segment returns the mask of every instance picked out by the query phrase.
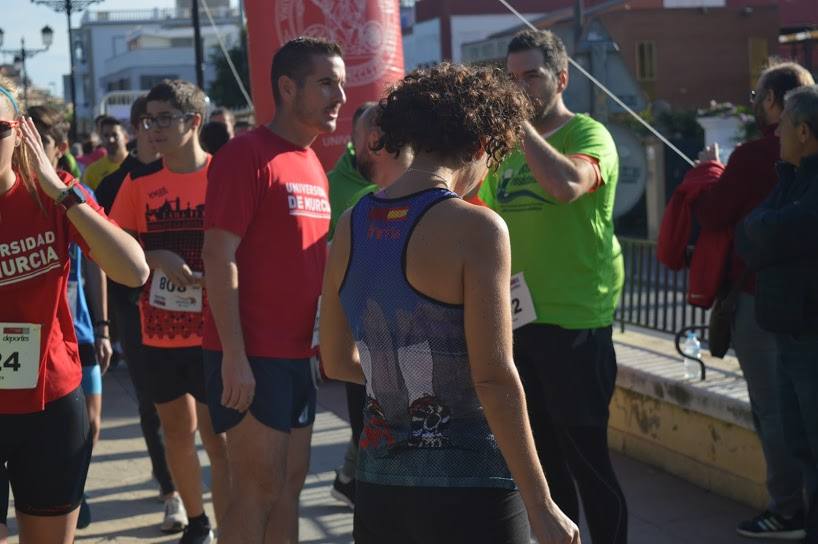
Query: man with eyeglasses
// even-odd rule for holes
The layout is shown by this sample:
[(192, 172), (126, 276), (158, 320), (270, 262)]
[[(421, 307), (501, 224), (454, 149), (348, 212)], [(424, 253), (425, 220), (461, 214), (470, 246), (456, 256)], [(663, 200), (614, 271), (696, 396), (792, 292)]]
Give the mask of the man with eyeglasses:
[(128, 134), (123, 128), (119, 120), (113, 117), (104, 117), (100, 122), (101, 140), (107, 153), (99, 159), (88, 166), (83, 177), (83, 182), (95, 191), (106, 176), (116, 171), (128, 156), (127, 145), (129, 141)]
[[(727, 283), (731, 286), (744, 279), (737, 302), (732, 327), (732, 343), (747, 383), (754, 424), (759, 437), (767, 466), (766, 484), (770, 500), (767, 509), (752, 519), (737, 524), (737, 533), (752, 538), (797, 539), (804, 536), (803, 478), (799, 464), (787, 448), (782, 424), (780, 403), (777, 396), (775, 371), (778, 352), (774, 335), (760, 327), (756, 319), (756, 276), (745, 272), (747, 265), (734, 251), (724, 257), (729, 260)], [(797, 63), (773, 61), (761, 75), (751, 97), (757, 123), (762, 133), (761, 138), (739, 145), (731, 155), (727, 166), (721, 164), (717, 147), (707, 147), (699, 156), (702, 171), (715, 165), (714, 173), (722, 172), (694, 203), (694, 215), (702, 228), (711, 230), (734, 229), (748, 214), (768, 197), (778, 180), (775, 167), (779, 157), (779, 139), (776, 132), (784, 107), (784, 96), (792, 89), (814, 83), (811, 74)]]
[(207, 303), (202, 280), (203, 270), (201, 254), (207, 173), (211, 158), (201, 147), (198, 134), (205, 112), (205, 95), (194, 84), (180, 80), (167, 80), (152, 88), (147, 97), (147, 113), (140, 121), (162, 159), (133, 172), (125, 179), (113, 205), (111, 217), (142, 242), (152, 274), (142, 291), (139, 303), (143, 344), (138, 351), (139, 363), (149, 378), (147, 392), (158, 411), (166, 443), (166, 457), (175, 483), (188, 517), (188, 524), (179, 544), (209, 544), (214, 541), (210, 521), (204, 510), (200, 465), (195, 444), (197, 426), (211, 464), (213, 500), (217, 521), (222, 523), (229, 480), (224, 437), (213, 432), (206, 401), (202, 354), (203, 310)]
[(786, 92), (776, 134), (779, 138), (781, 160), (776, 166), (778, 181), (767, 199), (736, 227), (736, 249), (750, 269), (757, 273), (756, 292), (756, 318), (761, 328), (774, 334), (778, 355), (776, 365), (774, 388), (778, 399), (784, 442), (803, 469), (807, 513), (801, 519), (803, 531), (791, 538), (804, 537), (803, 544), (818, 544), (818, 365), (818, 259), (818, 212), (818, 85), (806, 85)]

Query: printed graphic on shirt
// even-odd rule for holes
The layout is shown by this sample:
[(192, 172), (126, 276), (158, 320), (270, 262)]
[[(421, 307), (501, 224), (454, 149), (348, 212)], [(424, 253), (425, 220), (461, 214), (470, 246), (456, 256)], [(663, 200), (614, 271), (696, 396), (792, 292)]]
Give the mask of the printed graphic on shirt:
[(540, 189), (527, 164), (522, 164), (518, 169), (508, 168), (502, 171), (497, 190), (496, 199), (504, 211), (532, 211), (542, 209), (544, 205), (554, 205), (556, 203), (543, 196), (544, 192)]
[[(163, 249), (177, 254), (194, 270), (202, 270), (201, 253), (203, 238), (204, 204), (193, 205), (189, 202), (183, 202), (180, 196), (170, 200), (164, 197), (169, 194), (167, 188), (161, 187), (148, 193), (145, 212), (146, 230), (139, 235), (146, 251)], [(186, 338), (202, 335), (202, 317), (200, 311), (169, 311), (150, 303), (151, 288), (144, 288), (142, 295), (142, 311), (144, 331), (149, 337)]]
[(450, 445), (450, 441), (446, 433), (449, 425), (451, 414), (450, 409), (439, 401), (435, 396), (425, 395), (413, 402), (409, 409), (411, 421), (411, 433), (408, 444), (411, 448), (443, 448)]
[(41, 233), (5, 243), (0, 243), (0, 286), (5, 286), (28, 280), (46, 273), (62, 266), (54, 244), (56, 239), (54, 231), (50, 230)]
[(409, 213), (409, 206), (402, 207), (373, 207), (368, 214), (369, 224), (367, 231), (367, 238), (371, 240), (398, 240), (401, 236), (401, 223), (407, 220)]
[(302, 216), (321, 219), (330, 219), (331, 215), (331, 210), (328, 196), (324, 187), (305, 183), (294, 183), (285, 183), (287, 194), (288, 206), (290, 215), (297, 216)]

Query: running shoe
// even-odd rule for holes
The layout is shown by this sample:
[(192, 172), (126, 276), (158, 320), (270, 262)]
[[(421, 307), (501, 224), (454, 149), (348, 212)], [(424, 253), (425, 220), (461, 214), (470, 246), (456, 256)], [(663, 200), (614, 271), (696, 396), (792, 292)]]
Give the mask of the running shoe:
[(160, 527), (161, 531), (167, 533), (177, 533), (183, 531), (188, 524), (188, 519), (186, 511), (179, 495), (175, 493), (172, 496), (164, 501), (165, 506), (164, 517), (163, 521)]
[(82, 501), (80, 505), (78, 518), (77, 519), (77, 529), (85, 529), (90, 525), (91, 521), (91, 513), (90, 508), (87, 502), (87, 496), (83, 495)]
[(215, 543), (213, 531), (209, 528), (201, 529), (189, 525), (185, 529), (182, 537), (179, 542), (179, 544), (211, 544)]
[(769, 511), (766, 511), (752, 519), (739, 523), (737, 527), (737, 533), (742, 536), (750, 538), (778, 539), (779, 540), (803, 540), (806, 536), (804, 518), (803, 513), (799, 513), (789, 519)]
[(355, 490), (355, 479), (343, 476), (340, 472), (336, 472), (336, 477), (331, 488), (330, 493), (332, 497), (348, 506), (349, 508), (354, 510)]

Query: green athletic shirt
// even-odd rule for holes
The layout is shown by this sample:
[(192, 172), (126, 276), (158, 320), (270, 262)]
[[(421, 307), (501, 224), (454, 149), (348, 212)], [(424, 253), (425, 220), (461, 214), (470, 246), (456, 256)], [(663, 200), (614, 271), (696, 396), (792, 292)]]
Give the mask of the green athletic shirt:
[(351, 142), (345, 152), (338, 160), (331, 171), (327, 174), (329, 181), (329, 193), (331, 212), (329, 239), (332, 240), (336, 224), (343, 212), (355, 205), (359, 199), (368, 194), (378, 189), (377, 185), (371, 184), (361, 176), (355, 165), (355, 154)]
[(523, 272), (533, 300), (537, 316), (536, 323), (558, 325), (568, 329), (598, 328), (610, 325), (624, 280), (624, 270), (621, 248), (614, 234), (612, 217), (619, 168), (617, 151), (612, 137), (604, 126), (587, 115), (578, 114), (547, 139), (548, 143), (565, 155), (584, 154), (598, 159), (603, 184), (570, 204), (560, 203), (545, 191), (534, 178), (527, 164), (522, 150), (516, 150), (493, 172), (487, 177), (480, 191), (480, 197), (505, 220), (509, 228), (512, 254), (512, 274)]

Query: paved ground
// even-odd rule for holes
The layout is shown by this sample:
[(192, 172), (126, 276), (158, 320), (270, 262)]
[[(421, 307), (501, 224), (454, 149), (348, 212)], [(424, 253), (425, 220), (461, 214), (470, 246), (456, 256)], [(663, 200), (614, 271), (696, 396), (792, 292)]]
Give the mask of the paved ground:
[[(105, 376), (103, 423), (102, 438), (94, 456), (87, 487), (94, 518), (92, 526), (78, 533), (77, 543), (114, 542), (118, 543), (151, 542), (175, 542), (179, 537), (161, 535), (157, 527), (161, 519), (161, 504), (156, 500), (158, 491), (150, 476), (150, 466), (138, 424), (136, 404), (126, 369), (120, 366)], [(614, 461), (629, 503), (630, 519), (630, 543), (635, 544), (725, 544), (749, 542), (736, 536), (734, 530), (735, 522), (754, 514), (747, 507), (707, 492), (679, 479), (616, 454)], [(301, 542), (325, 543), (351, 543), (352, 517), (350, 511), (332, 499), (328, 492), (336, 465), (340, 463), (350, 432), (344, 420), (346, 413), (343, 387), (338, 384), (324, 384), (319, 396), (319, 412), (315, 427), (310, 474), (301, 498)], [(205, 481), (209, 482), (206, 455), (200, 450), (205, 472)], [(583, 542), (589, 543), (590, 539), (584, 530)], [(10, 525), (15, 530), (13, 516)]]

